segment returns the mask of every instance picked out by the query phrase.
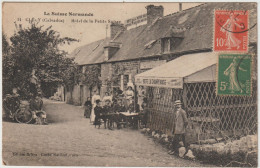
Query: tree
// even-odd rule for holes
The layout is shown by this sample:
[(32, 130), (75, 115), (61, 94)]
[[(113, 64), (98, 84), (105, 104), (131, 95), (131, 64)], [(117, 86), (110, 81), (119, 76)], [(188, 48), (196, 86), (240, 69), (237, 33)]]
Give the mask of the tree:
[(89, 65), (85, 67), (87, 68), (86, 69), (85, 72), (80, 75), (80, 81), (87, 86), (88, 86), (88, 87), (91, 91), (95, 86), (100, 87), (102, 82), (101, 82), (100, 78), (99, 80), (101, 70), (99, 65)]
[(13, 61), (12, 60), (10, 54), (10, 46), (7, 40), (7, 38), (5, 34), (3, 34), (2, 37), (2, 68), (3, 66), (2, 71), (3, 89), (3, 95), (4, 95), (11, 92), (13, 87), (13, 86), (9, 84), (10, 78), (12, 74)]
[[(19, 87), (21, 91), (21, 97), (28, 98), (30, 91), (30, 79), (34, 70), (40, 84), (46, 86), (57, 87), (58, 84), (63, 84), (70, 83), (66, 80), (72, 79), (67, 75), (75, 75), (67, 71), (74, 70), (68, 67), (75, 67), (76, 65), (73, 61), (73, 59), (67, 57), (68, 53), (58, 48), (62, 45), (69, 44), (78, 40), (67, 37), (62, 38), (59, 33), (53, 30), (51, 26), (45, 29), (37, 24), (33, 23), (27, 28), (23, 28), (20, 24), (19, 28), (17, 25), (17, 32), (10, 38), (11, 44), (10, 49), (10, 53), (8, 57), (3, 64), (3, 75), (5, 78), (5, 82), (9, 83), (13, 87)], [(7, 46), (3, 39), (3, 45)]]

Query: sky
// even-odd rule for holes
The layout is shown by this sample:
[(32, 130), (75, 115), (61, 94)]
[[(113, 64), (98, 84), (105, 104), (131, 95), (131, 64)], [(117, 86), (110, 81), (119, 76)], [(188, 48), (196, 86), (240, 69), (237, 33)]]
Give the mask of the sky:
[[(22, 24), (23, 27), (28, 27), (30, 21), (35, 20), (39, 21), (39, 25), (43, 26), (44, 29), (52, 25), (52, 29), (60, 33), (61, 37), (69, 37), (74, 38), (79, 40), (79, 42), (75, 42), (70, 45), (65, 45), (60, 48), (70, 53), (78, 47), (82, 46), (109, 36), (110, 34), (109, 26), (109, 20), (118, 21), (123, 23), (128, 19), (146, 13), (146, 6), (151, 4), (156, 5), (162, 5), (164, 8), (164, 16), (179, 11), (179, 3), (3, 3), (3, 32), (9, 38), (14, 34), (16, 30), (14, 21), (18, 24)], [(201, 3), (182, 3), (183, 10), (199, 5)], [(72, 13), (83, 13), (91, 16), (69, 16), (70, 11)], [(50, 19), (56, 20), (57, 19), (62, 22), (50, 22), (49, 23)], [(83, 22), (88, 21), (87, 23), (73, 22), (72, 21), (78, 20)], [(64, 16), (65, 13), (68, 16)], [(90, 23), (91, 20), (94, 23)]]

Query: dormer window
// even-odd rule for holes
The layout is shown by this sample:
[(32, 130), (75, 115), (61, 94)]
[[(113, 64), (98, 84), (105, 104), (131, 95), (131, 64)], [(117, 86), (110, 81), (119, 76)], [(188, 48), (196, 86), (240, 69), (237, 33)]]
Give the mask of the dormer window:
[(108, 61), (120, 48), (122, 44), (117, 42), (109, 42), (109, 44), (105, 46), (104, 47), (104, 52), (105, 58), (104, 56), (104, 61)]
[(165, 33), (165, 35), (161, 37), (161, 52), (164, 53), (168, 53), (174, 51), (174, 50), (182, 41), (184, 37), (184, 33), (186, 30), (186, 28), (175, 28), (171, 26), (170, 26), (169, 30)]
[(171, 38), (162, 38), (161, 41), (161, 45), (162, 53), (167, 53), (171, 51), (172, 51), (173, 47), (173, 39)]

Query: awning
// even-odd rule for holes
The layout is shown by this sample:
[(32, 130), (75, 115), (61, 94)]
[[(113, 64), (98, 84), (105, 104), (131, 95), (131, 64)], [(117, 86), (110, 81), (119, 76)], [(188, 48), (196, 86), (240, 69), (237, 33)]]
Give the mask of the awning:
[(183, 88), (183, 83), (207, 82), (216, 82), (216, 74), (217, 54), (212, 52), (206, 52), (204, 53), (200, 53), (184, 55), (171, 61), (154, 68), (145, 72), (139, 74), (135, 76), (135, 85), (151, 86), (160, 87), (179, 88)]

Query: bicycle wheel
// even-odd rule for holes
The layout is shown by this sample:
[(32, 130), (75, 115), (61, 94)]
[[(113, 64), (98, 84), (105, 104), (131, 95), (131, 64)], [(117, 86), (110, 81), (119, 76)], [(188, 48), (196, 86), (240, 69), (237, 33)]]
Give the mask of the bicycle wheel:
[(29, 110), (25, 110), (24, 108), (24, 110), (18, 109), (15, 114), (15, 120), (19, 123), (23, 123), (27, 124), (31, 122), (33, 118), (32, 114)]

